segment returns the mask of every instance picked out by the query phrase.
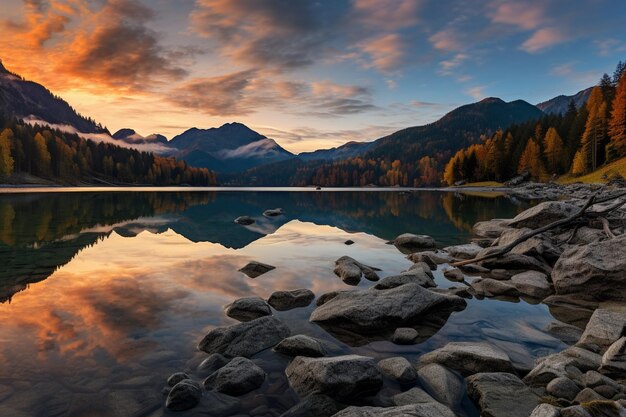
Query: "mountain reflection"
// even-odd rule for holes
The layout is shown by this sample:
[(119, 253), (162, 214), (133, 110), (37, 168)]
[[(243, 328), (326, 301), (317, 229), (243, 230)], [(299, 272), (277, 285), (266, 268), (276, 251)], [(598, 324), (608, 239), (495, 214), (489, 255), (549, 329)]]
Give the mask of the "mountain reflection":
[[(473, 222), (483, 219), (511, 215), (511, 201), (502, 197), (487, 199), (481, 197), (435, 192), (402, 193), (396, 192), (354, 192), (135, 192), (16, 194), (0, 196), (0, 255), (5, 267), (0, 273), (0, 301), (10, 300), (13, 294), (24, 289), (27, 285), (47, 278), (60, 266), (66, 264), (83, 248), (88, 247), (114, 232), (122, 236), (131, 237), (143, 232), (160, 233), (171, 229), (193, 242), (213, 242), (229, 248), (240, 249), (265, 236), (273, 233), (289, 221), (295, 219), (320, 225), (329, 225), (350, 232), (362, 232), (388, 240), (401, 233), (410, 232), (433, 235), (443, 244), (464, 242)], [(261, 212), (272, 207), (282, 207), (287, 215), (273, 218), (265, 218)], [(234, 224), (233, 219), (241, 214), (255, 218), (255, 224), (245, 227)]]

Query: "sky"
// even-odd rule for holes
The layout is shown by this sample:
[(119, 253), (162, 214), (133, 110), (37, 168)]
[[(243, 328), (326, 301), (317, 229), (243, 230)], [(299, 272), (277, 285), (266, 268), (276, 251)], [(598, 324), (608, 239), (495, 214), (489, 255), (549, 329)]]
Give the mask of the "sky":
[(274, 140), (294, 153), (337, 146), (351, 140), (370, 141), (402, 128), (432, 122), (457, 106), (493, 96), (508, 101), (522, 99), (534, 104), (561, 94), (573, 94), (596, 83), (604, 72), (612, 73), (618, 61), (626, 59), (626, 1), (620, 0), (282, 0), (0, 0), (0, 57), (7, 68), (44, 85), (79, 111), (105, 125), (112, 133), (121, 128), (132, 128), (142, 135), (161, 133), (171, 138), (191, 127), (207, 128), (238, 120)]

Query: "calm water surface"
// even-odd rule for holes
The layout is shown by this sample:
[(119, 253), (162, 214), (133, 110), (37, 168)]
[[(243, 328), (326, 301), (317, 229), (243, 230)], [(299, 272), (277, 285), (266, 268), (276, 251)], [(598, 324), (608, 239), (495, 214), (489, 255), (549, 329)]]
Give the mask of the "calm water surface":
[[(167, 416), (161, 391), (169, 374), (183, 369), (201, 380), (203, 376), (195, 367), (206, 355), (195, 350), (198, 342), (211, 328), (236, 323), (224, 315), (222, 306), (240, 297), (254, 295), (266, 298), (274, 291), (307, 288), (319, 295), (333, 290), (350, 288), (333, 275), (334, 260), (345, 254), (382, 269), (381, 276), (396, 274), (412, 265), (397, 249), (385, 243), (402, 232), (432, 235), (441, 246), (468, 242), (472, 225), (478, 220), (513, 216), (529, 205), (505, 197), (420, 191), (416, 193), (348, 191), (340, 192), (259, 192), (252, 190), (241, 192), (105, 192), (0, 194), (0, 416)], [(562, 343), (540, 330), (552, 320), (547, 307), (522, 301), (470, 300), (465, 310), (454, 314), (418, 346), (398, 346), (383, 340), (344, 340), (307, 321), (314, 306), (274, 314), (287, 322), (293, 334), (303, 333), (333, 342), (335, 354), (351, 352), (383, 358), (401, 354), (415, 361), (421, 354), (455, 340), (488, 341), (505, 349), (518, 366), (528, 367), (535, 358), (563, 348)], [(254, 359), (269, 374), (263, 388), (241, 397), (243, 415), (278, 415), (299, 401), (283, 375), (288, 360), (267, 350)], [(236, 271), (252, 259), (274, 265), (278, 268), (253, 280)], [(249, 214), (258, 222), (246, 228), (233, 223), (234, 217)], [(174, 415), (211, 415), (211, 404), (202, 404), (193, 411)], [(287, 214), (274, 218), (264, 218), (262, 211), (281, 206)], [(441, 271), (434, 272), (440, 287), (457, 286), (444, 278)], [(400, 388), (388, 382), (383, 393), (391, 395)], [(346, 238), (357, 242), (351, 246), (343, 245)]]

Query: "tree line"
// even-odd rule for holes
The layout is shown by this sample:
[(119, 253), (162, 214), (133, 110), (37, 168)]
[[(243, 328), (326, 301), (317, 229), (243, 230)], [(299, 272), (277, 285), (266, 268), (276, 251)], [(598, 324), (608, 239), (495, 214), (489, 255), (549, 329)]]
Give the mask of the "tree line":
[(483, 136), (481, 142), (460, 150), (447, 162), (443, 174), (443, 182), (451, 186), (460, 181), (474, 182), (485, 181), (505, 181), (519, 174), (528, 174), (531, 179), (538, 181), (546, 181), (556, 176), (568, 173), (575, 175), (582, 175), (593, 171), (604, 164), (626, 156), (626, 63), (620, 61), (612, 77), (605, 73), (596, 87), (593, 88), (586, 104), (578, 110), (572, 101), (563, 115), (547, 115), (539, 120), (511, 126), (505, 130), (499, 130), (490, 136)]
[(5, 178), (15, 174), (28, 174), (60, 183), (69, 184), (87, 183), (144, 184), (163, 186), (183, 184), (197, 186), (217, 185), (216, 174), (208, 169), (189, 167), (185, 162), (103, 142), (88, 140), (77, 135), (38, 125), (31, 125), (14, 118), (0, 116), (0, 178)]

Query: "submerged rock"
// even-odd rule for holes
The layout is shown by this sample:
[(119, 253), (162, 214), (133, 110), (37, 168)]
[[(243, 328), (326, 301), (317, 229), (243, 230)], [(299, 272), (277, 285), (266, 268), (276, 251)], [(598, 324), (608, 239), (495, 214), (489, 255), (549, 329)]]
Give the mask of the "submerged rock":
[(280, 353), (290, 356), (321, 357), (326, 355), (326, 351), (321, 341), (305, 335), (295, 335), (282, 340), (275, 348), (275, 350)]
[(357, 285), (360, 281), (362, 276), (371, 281), (378, 281), (379, 277), (375, 271), (380, 271), (380, 269), (365, 265), (348, 256), (343, 256), (335, 261), (335, 265), (334, 273), (344, 281), (347, 285)]
[(336, 414), (334, 417), (455, 417), (454, 413), (449, 409), (443, 405), (436, 402), (422, 403), (408, 405), (397, 407), (360, 407), (352, 406), (347, 408)]
[(297, 290), (285, 291), (275, 291), (269, 298), (267, 303), (277, 310), (282, 311), (290, 310), (290, 309), (308, 306), (313, 300), (315, 296), (313, 292), (307, 289), (295, 289)]
[(458, 371), (464, 375), (470, 375), (482, 372), (507, 372), (514, 373), (514, 369), (512, 365), (509, 357), (505, 352), (494, 346), (487, 343), (461, 342), (451, 342), (443, 347), (422, 355), (419, 362), (426, 364), (431, 363), (437, 363)]
[(433, 287), (437, 287), (433, 279), (421, 270), (414, 270), (402, 273), (398, 275), (390, 276), (384, 278), (375, 285), (374, 288), (381, 290), (394, 288), (409, 283), (414, 283), (426, 288)]
[(314, 310), (310, 318), (312, 322), (324, 323), (359, 332), (370, 332), (378, 330), (388, 330), (395, 327), (410, 325), (431, 311), (442, 309), (458, 310), (465, 308), (466, 301), (459, 297), (442, 295), (429, 291), (414, 283), (411, 283), (387, 290), (377, 290), (373, 289), (349, 291), (340, 293), (333, 298)]
[(465, 381), (462, 376), (439, 364), (429, 364), (418, 369), (418, 376), (421, 386), (434, 398), (441, 403), (447, 406), (453, 410), (459, 410), (464, 397), (466, 393), (466, 386)]
[(559, 201), (546, 201), (548, 202), (543, 202), (519, 214), (509, 222), (509, 227), (522, 228), (527, 228), (536, 229), (547, 225), (556, 221), (564, 219), (579, 211), (579, 207), (570, 203)]
[(230, 395), (242, 395), (260, 387), (263, 383), (266, 377), (266, 373), (252, 361), (246, 358), (240, 357), (236, 357), (226, 365), (215, 372), (204, 381), (205, 388), (209, 390), (213, 389), (218, 392)]
[(237, 224), (244, 225), (250, 225), (255, 223), (255, 220), (252, 218), (248, 216), (241, 216), (239, 217), (238, 217), (233, 221)]
[(202, 361), (198, 367), (198, 371), (199, 370), (203, 371), (207, 376), (211, 374), (225, 365), (231, 360), (218, 353), (214, 353)]
[(285, 372), (290, 384), (299, 395), (304, 396), (314, 393), (326, 394), (334, 398), (353, 398), (357, 396), (364, 396), (378, 392), (382, 385), (382, 376), (373, 358), (355, 355), (347, 355), (328, 358), (310, 358), (298, 356), (290, 363)]
[(268, 303), (259, 297), (253, 296), (251, 297), (246, 297), (238, 299), (224, 307), (224, 310), (227, 316), (243, 322), (249, 321), (261, 317), (271, 315), (272, 313)]
[(271, 265), (266, 264), (254, 261), (253, 261), (238, 270), (251, 278), (255, 278), (268, 272), (276, 268)]
[(378, 364), (379, 369), (387, 375), (401, 383), (406, 384), (415, 382), (417, 378), (417, 372), (405, 357), (393, 357), (379, 361)]
[(553, 321), (547, 325), (544, 329), (545, 332), (562, 341), (567, 344), (573, 344), (577, 342), (580, 338), (583, 332), (580, 328), (569, 324), (563, 323), (557, 321)]
[(259, 352), (275, 345), (285, 338), (289, 336), (290, 330), (282, 321), (275, 317), (271, 316), (266, 316), (247, 322), (225, 327), (219, 327), (212, 330), (202, 339), (198, 346), (199, 350), (209, 353), (219, 353), (229, 357), (236, 357), (238, 356), (249, 357)]
[(168, 394), (166, 402), (166, 408), (173, 411), (184, 411), (195, 407), (199, 402), (202, 396), (202, 389), (197, 383), (189, 379), (185, 379), (175, 384)]
[(284, 214), (284, 210), (281, 208), (276, 208), (274, 209), (269, 209), (264, 211), (263, 214), (264, 216), (268, 217), (272, 217), (279, 216)]
[(167, 385), (171, 387), (175, 386), (177, 384), (182, 381), (190, 378), (186, 373), (182, 372), (177, 372), (173, 374), (167, 379)]
[(557, 294), (581, 294), (588, 298), (592, 297), (602, 301), (611, 300), (617, 300), (622, 301), (626, 300), (626, 256), (624, 256), (624, 249), (626, 245), (626, 233), (613, 239), (597, 242), (582, 246), (573, 247), (565, 251), (556, 263), (552, 272), (552, 278)]
[(436, 245), (435, 241), (432, 237), (425, 235), (417, 235), (406, 233), (398, 236), (393, 240), (393, 244), (403, 253), (409, 253), (418, 252), (424, 250), (435, 249)]
[(285, 412), (279, 417), (330, 417), (339, 412), (342, 407), (329, 396), (321, 394), (314, 394), (306, 397), (299, 403)]
[(470, 397), (479, 407), (481, 411), (481, 416), (488, 417), (528, 417), (539, 404), (539, 398), (516, 376), (510, 373), (494, 372), (478, 373), (467, 378), (468, 393)]

